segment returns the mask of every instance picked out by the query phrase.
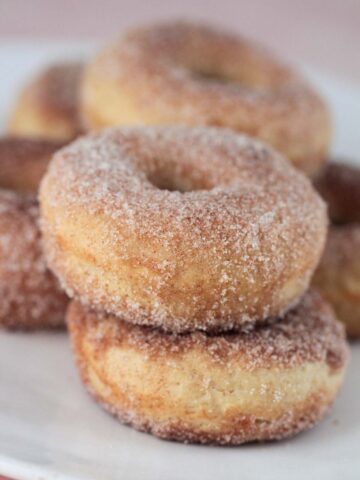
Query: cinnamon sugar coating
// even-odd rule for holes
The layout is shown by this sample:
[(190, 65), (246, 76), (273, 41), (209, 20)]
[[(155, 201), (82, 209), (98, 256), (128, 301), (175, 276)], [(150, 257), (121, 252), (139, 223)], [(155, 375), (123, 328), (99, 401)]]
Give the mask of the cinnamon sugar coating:
[(323, 101), (304, 80), (301, 76), (279, 61), (260, 46), (236, 34), (227, 33), (209, 26), (185, 22), (170, 22), (134, 29), (122, 38), (102, 50), (85, 69), (82, 93), (82, 115), (89, 129), (97, 129), (107, 126), (139, 124), (154, 125), (209, 125), (227, 127), (264, 140), (288, 157), (296, 166), (313, 176), (325, 160), (331, 134), (330, 115)]
[(83, 63), (56, 63), (42, 71), (28, 84), (24, 88), (20, 94), (11, 117), (9, 127), (9, 133), (16, 135), (56, 139), (65, 141), (73, 139), (83, 131), (79, 113), (79, 104), (80, 86), (83, 69)]
[(215, 335), (199, 332), (179, 335), (148, 327), (132, 325), (113, 316), (95, 312), (73, 301), (66, 316), (74, 352), (82, 379), (92, 395), (106, 408), (123, 422), (163, 438), (195, 443), (238, 444), (251, 441), (277, 439), (293, 435), (311, 426), (321, 418), (333, 401), (342, 381), (348, 353), (342, 326), (335, 318), (331, 310), (318, 294), (309, 291), (298, 306), (281, 319), (240, 332), (232, 332)]
[(204, 127), (135, 127), (110, 129), (75, 142), (56, 154), (42, 183), (40, 195), (45, 250), (49, 264), (70, 296), (131, 322), (157, 326), (177, 332), (199, 329), (213, 330), (228, 329), (281, 314), (297, 302), (306, 289), (323, 249), (327, 224), (325, 206), (306, 178), (295, 170), (287, 161), (264, 144), (226, 130)]
[(9, 137), (1, 137), (0, 142), (0, 299), (0, 326), (16, 329), (50, 328), (64, 326), (64, 315), (68, 300), (55, 277), (47, 268), (42, 251), (40, 230), (38, 225), (39, 211), (36, 196), (40, 180), (47, 167), (52, 154), (62, 146), (62, 142), (46, 140)]
[(360, 168), (345, 162), (337, 161), (330, 161), (318, 176), (315, 182), (315, 186), (328, 205), (330, 218), (332, 222), (341, 224), (353, 222), (360, 222)]
[(12, 329), (19, 329), (50, 328), (64, 326), (64, 319), (65, 311), (68, 301), (66, 296), (61, 290), (57, 280), (47, 268), (41, 247), (40, 232), (38, 225), (38, 205), (35, 197), (0, 189), (0, 325)]
[(328, 205), (330, 218), (334, 225), (330, 227), (329, 234), (323, 257), (313, 279), (313, 283), (333, 307), (338, 317), (344, 324), (349, 336), (355, 338), (360, 337), (360, 259), (359, 255), (360, 245), (360, 168), (345, 162), (337, 161), (328, 164), (315, 181), (315, 186)]
[(0, 138), (0, 187), (6, 189), (15, 190), (18, 192), (36, 194), (41, 179), (54, 152), (64, 146), (63, 142), (40, 139), (34, 139), (19, 137), (13, 137), (5, 136)]
[(333, 307), (339, 319), (344, 323), (347, 332), (350, 337), (355, 338), (360, 337), (360, 223), (352, 223), (350, 224), (330, 227), (329, 234), (324, 253), (313, 279), (313, 284)]

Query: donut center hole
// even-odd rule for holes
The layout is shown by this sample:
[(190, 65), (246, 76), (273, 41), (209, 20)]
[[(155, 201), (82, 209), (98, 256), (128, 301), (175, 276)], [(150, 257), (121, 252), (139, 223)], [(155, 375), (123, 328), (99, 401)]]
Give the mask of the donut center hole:
[(198, 80), (203, 81), (210, 83), (225, 84), (223, 85), (233, 84), (237, 84), (242, 83), (237, 80), (230, 78), (219, 72), (211, 71), (204, 71), (193, 69), (192, 68), (191, 72), (194, 78)]
[(191, 76), (196, 80), (211, 84), (216, 84), (226, 86), (235, 86), (250, 89), (260, 90), (267, 89), (276, 89), (287, 83), (289, 78), (285, 73), (275, 72), (268, 73), (268, 72), (251, 68), (244, 68), (228, 65), (224, 66), (202, 65), (187, 65), (186, 67), (190, 72)]
[(209, 190), (212, 188), (204, 183), (206, 182), (200, 180), (202, 179), (192, 179), (192, 178), (179, 175), (173, 175), (161, 173), (157, 173), (159, 172), (148, 175), (148, 181), (159, 190), (162, 190), (174, 192), (186, 193), (199, 190)]

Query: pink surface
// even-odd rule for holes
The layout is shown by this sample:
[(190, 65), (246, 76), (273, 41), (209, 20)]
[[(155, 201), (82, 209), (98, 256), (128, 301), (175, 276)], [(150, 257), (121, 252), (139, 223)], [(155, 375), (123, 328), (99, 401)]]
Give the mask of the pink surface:
[(24, 38), (64, 38), (68, 39), (85, 38), (107, 39), (135, 24), (170, 18), (187, 18), (217, 22), (262, 41), (288, 59), (303, 62), (360, 83), (360, 0), (354, 0), (226, 0), (160, 0), (156, 1), (134, 0), (0, 0), (0, 40)]

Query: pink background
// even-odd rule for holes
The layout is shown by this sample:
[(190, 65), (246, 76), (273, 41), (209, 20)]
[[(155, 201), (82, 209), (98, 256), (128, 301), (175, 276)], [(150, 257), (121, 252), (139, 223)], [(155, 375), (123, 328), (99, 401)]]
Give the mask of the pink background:
[(186, 0), (97, 0), (0, 0), (0, 41), (8, 40), (45, 38), (60, 39), (107, 39), (135, 24), (174, 17), (197, 19), (220, 23), (261, 41), (288, 59), (298, 62), (302, 62), (355, 82), (360, 83), (360, 0), (354, 0)]

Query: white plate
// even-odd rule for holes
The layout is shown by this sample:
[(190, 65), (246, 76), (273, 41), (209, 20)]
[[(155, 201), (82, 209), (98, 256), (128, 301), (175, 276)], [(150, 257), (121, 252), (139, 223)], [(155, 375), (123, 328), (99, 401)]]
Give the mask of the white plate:
[[(78, 379), (65, 334), (20, 334), (0, 333), (0, 472), (19, 479), (110, 480), (120, 479), (128, 480), (239, 479), (247, 480), (264, 478), (271, 480), (316, 478), (329, 480), (341, 478), (359, 480), (360, 474), (360, 345), (352, 345), (352, 359), (344, 387), (331, 414), (319, 425), (312, 430), (285, 442), (229, 448), (190, 446), (163, 441), (121, 425), (99, 408), (84, 391)], [(0, 46), (0, 102), (1, 122), (5, 120), (7, 111), (20, 83), (26, 78), (30, 70), (53, 58), (75, 58), (89, 49), (83, 45), (18, 45)], [(359, 127), (360, 123), (360, 89), (313, 73), (308, 72), (328, 99), (334, 112), (336, 133), (333, 152), (357, 156), (360, 149)]]

